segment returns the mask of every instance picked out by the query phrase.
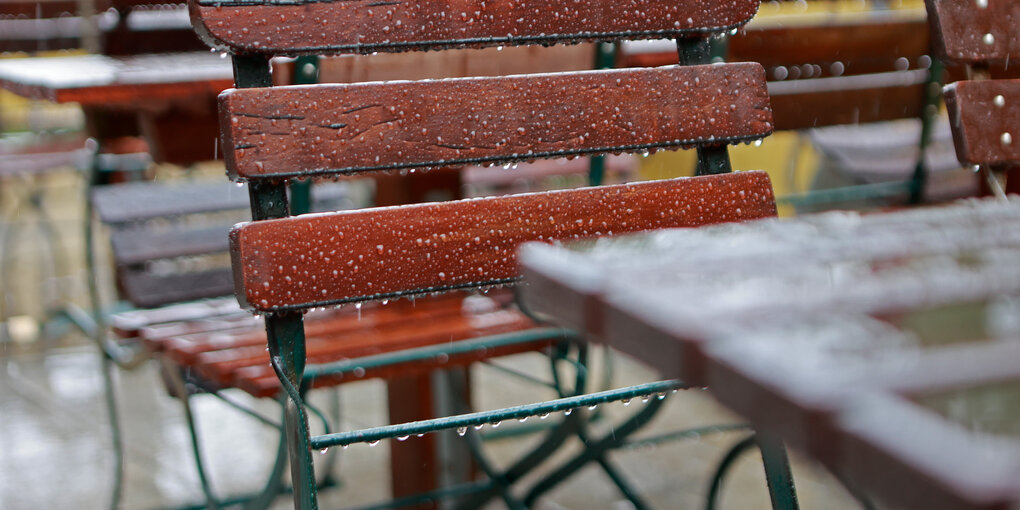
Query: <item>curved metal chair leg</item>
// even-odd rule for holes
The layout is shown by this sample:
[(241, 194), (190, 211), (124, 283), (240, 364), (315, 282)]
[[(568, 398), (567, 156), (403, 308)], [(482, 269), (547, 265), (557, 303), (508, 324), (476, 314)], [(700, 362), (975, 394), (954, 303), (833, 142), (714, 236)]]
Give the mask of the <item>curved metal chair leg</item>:
[(757, 443), (762, 455), (765, 472), (773, 509), (794, 510), (799, 509), (795, 487), (786, 450), (783, 443), (773, 438), (757, 435)]
[[(571, 476), (593, 460), (604, 466), (610, 466), (608, 461), (604, 456), (607, 451), (623, 443), (629, 435), (637, 430), (655, 415), (662, 406), (663, 401), (653, 397), (642, 410), (630, 418), (620, 426), (615, 428), (612, 433), (594, 442), (590, 441), (582, 431), (578, 431), (578, 435), (587, 446), (585, 450), (538, 483), (528, 494), (525, 499), (525, 504), (531, 506), (540, 496)], [(607, 472), (624, 495), (628, 497), (638, 510), (649, 507), (611, 466)]]
[[(284, 484), (283, 479), (287, 464), (287, 438), (282, 425), (279, 429), (279, 440), (276, 457), (271, 470), (270, 475), (262, 491), (242, 506), (246, 510), (263, 510), (269, 507), (273, 502), (283, 491)], [(281, 424), (284, 417), (282, 411), (281, 413)], [(282, 408), (285, 404), (281, 403)]]
[(120, 507), (122, 492), (124, 469), (124, 461), (123, 444), (112, 373), (115, 367), (113, 360), (100, 348), (99, 352), (101, 359), (104, 390), (109, 419), (114, 459), (113, 477), (109, 509), (115, 510)]
[(198, 435), (190, 403), (190, 397), (189, 392), (177, 366), (164, 357), (160, 357), (160, 361), (177, 397), (181, 400), (185, 418), (189, 429), (195, 464), (201, 487), (206, 500), (207, 509), (218, 509), (218, 501), (212, 491), (210, 483), (206, 474), (205, 466), (201, 452)]
[(723, 479), (726, 473), (741, 455), (753, 447), (757, 447), (761, 450), (767, 483), (773, 509), (794, 510), (799, 508), (794, 484), (785, 448), (782, 443), (768, 438), (762, 438), (756, 434), (752, 434), (738, 442), (725, 454), (712, 479), (706, 501), (706, 510), (714, 510), (717, 502)]

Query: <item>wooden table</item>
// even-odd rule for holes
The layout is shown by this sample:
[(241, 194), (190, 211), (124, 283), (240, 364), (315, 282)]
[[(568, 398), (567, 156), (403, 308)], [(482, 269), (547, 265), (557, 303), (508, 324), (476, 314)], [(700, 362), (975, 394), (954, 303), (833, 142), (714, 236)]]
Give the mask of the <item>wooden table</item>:
[(145, 135), (155, 161), (185, 164), (214, 159), (218, 134), (215, 99), (216, 95), (233, 84), (230, 61), (210, 52), (190, 52), (113, 57), (96, 55), (0, 60), (0, 87), (28, 98), (80, 104), (86, 113), (89, 135), (104, 141), (127, 136)]
[(900, 508), (1011, 508), (1020, 502), (1020, 266), (1016, 262), (1020, 253), (1020, 201), (1008, 202), (971, 201), (945, 207), (869, 215), (841, 213), (685, 230), (662, 231), (560, 246), (537, 244), (523, 246), (520, 259), (525, 271), (523, 303), (651, 365), (666, 377), (679, 378), (693, 386), (708, 386), (722, 403), (749, 419), (760, 432), (777, 437), (819, 459), (856, 492)]

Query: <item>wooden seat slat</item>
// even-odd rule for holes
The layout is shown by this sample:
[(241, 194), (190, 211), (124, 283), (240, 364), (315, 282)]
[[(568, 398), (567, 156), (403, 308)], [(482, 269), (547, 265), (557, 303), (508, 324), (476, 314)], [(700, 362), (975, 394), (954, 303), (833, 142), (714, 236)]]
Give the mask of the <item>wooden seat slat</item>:
[[(399, 323), (409, 319), (449, 316), (462, 312), (463, 300), (461, 296), (450, 295), (417, 300), (412, 304), (396, 302), (391, 306), (379, 306), (369, 303), (359, 310), (352, 309), (334, 310), (323, 314), (311, 313), (306, 316), (306, 337), (336, 337), (351, 331), (376, 329)], [(167, 339), (166, 344), (172, 351), (169, 355), (177, 362), (184, 365), (199, 363), (221, 362), (248, 357), (232, 352), (247, 347), (257, 347), (256, 355), (263, 354), (266, 340), (264, 331), (252, 330), (247, 333), (236, 328), (231, 331), (217, 331), (179, 336)]]
[[(306, 335), (306, 354), (309, 361), (315, 363), (377, 354), (388, 349), (399, 350), (433, 343), (445, 333), (448, 340), (458, 335), (465, 335), (485, 319), (487, 314), (480, 314), (476, 317), (459, 309), (448, 309), (431, 313), (416, 313), (403, 320), (390, 320), (381, 324), (368, 324), (361, 326), (356, 323), (343, 324), (334, 332), (324, 332), (320, 335)], [(236, 370), (255, 365), (263, 365), (266, 356), (265, 345), (253, 345), (198, 354), (194, 367), (205, 377), (223, 382), (229, 381)], [(502, 323), (509, 319), (502, 316), (497, 316), (496, 323)], [(517, 321), (522, 320), (523, 316), (517, 314), (509, 320)]]
[[(517, 312), (500, 311), (480, 314), (475, 317), (463, 316), (421, 325), (401, 327), (382, 337), (366, 334), (362, 339), (369, 340), (372, 345), (346, 350), (343, 345), (347, 338), (358, 339), (359, 335), (341, 338), (333, 338), (329, 343), (330, 351), (308, 355), (308, 363), (319, 364), (333, 362), (361, 356), (382, 354), (506, 333), (534, 328), (535, 324)], [(516, 353), (533, 351), (551, 344), (551, 340), (540, 340), (511, 346), (478, 351), (467, 355), (450, 355), (446, 360), (436, 359), (396, 364), (383, 369), (367, 370), (362, 378), (353, 376), (321, 378), (312, 382), (314, 387), (367, 378), (394, 376), (406, 377), (418, 370), (426, 371), (437, 367), (446, 368), (479, 360)], [(236, 368), (232, 373), (231, 385), (238, 387), (256, 396), (271, 396), (279, 392), (279, 381), (266, 361), (269, 356), (262, 350), (263, 359), (247, 366)]]
[(961, 163), (969, 165), (986, 164), (992, 167), (1020, 166), (1020, 79), (1003, 80), (962, 81), (951, 84), (945, 88), (944, 95), (951, 122), (957, 155)]
[(760, 171), (490, 198), (301, 216), (242, 224), (230, 233), (237, 298), (247, 307), (267, 311), (314, 307), (354, 301), (510, 282), (518, 276), (514, 250), (523, 241), (579, 238), (659, 228), (686, 227), (764, 217), (776, 214), (769, 176)]
[(148, 308), (211, 297), (228, 295), (234, 287), (232, 280), (232, 271), (228, 268), (221, 268), (177, 274), (161, 275), (121, 268), (119, 272), (119, 280), (125, 298), (137, 307)]
[(546, 0), (542, 2), (465, 0), (456, 3), (440, 2), (379, 2), (372, 0), (319, 1), (315, 0), (196, 0), (191, 3), (193, 23), (198, 33), (209, 45), (239, 54), (262, 53), (282, 55), (343, 53), (363, 53), (458, 47), (528, 44), (550, 44), (630, 38), (672, 38), (728, 30), (746, 23), (757, 11), (759, 0), (632, 0), (624, 7), (616, 2), (576, 0)]
[(761, 138), (773, 131), (763, 69), (756, 63), (726, 64), (427, 81), (280, 87), (272, 89), (236, 89), (221, 94), (221, 115), (228, 170), (234, 178), (275, 178), (409, 168), (428, 168), (462, 164), (499, 163), (549, 157), (628, 151), (712, 142), (735, 142)]
[(1020, 3), (1007, 0), (994, 0), (975, 4), (975, 0), (930, 0), (926, 2), (932, 26), (934, 47), (938, 54), (952, 62), (983, 65), (1008, 66), (1010, 61), (1020, 59), (1020, 39), (1016, 35), (1020, 22)]

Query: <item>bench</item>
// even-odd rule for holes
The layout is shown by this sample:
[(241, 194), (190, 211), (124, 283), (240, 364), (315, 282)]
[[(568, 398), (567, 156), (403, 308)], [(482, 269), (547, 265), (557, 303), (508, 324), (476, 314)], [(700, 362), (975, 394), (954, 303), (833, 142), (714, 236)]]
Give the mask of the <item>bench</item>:
[[(455, 428), (467, 429), (511, 417), (520, 418), (674, 388), (672, 382), (596, 395), (578, 395), (561, 401), (322, 436), (310, 436), (300, 390), (318, 379), (360, 366), (356, 362), (335, 366), (305, 366), (312, 341), (302, 315), (310, 309), (513, 283), (518, 277), (513, 250), (522, 241), (581, 238), (654, 228), (689, 226), (775, 215), (775, 206), (767, 176), (757, 172), (730, 173), (725, 144), (756, 140), (773, 130), (763, 69), (756, 63), (424, 81), (271, 87), (269, 56), (348, 52), (363, 53), (657, 37), (676, 37), (685, 64), (708, 63), (707, 36), (744, 24), (757, 9), (757, 1), (718, 3), (706, 9), (702, 3), (641, 1), (625, 9), (599, 1), (577, 11), (571, 2), (554, 2), (533, 11), (520, 2), (450, 8), (423, 4), (327, 3), (309, 2), (290, 5), (194, 1), (192, 18), (200, 35), (215, 48), (232, 53), (236, 88), (220, 96), (220, 114), (228, 174), (252, 187), (253, 222), (235, 227), (230, 236), (237, 297), (244, 306), (264, 315), (274, 372), (286, 393), (289, 447), (297, 508), (316, 506), (310, 450)], [(390, 171), (422, 171), (453, 165), (488, 163), (498, 165), (536, 159), (696, 146), (701, 160), (696, 178), (291, 217), (286, 195), (285, 180)], [(548, 454), (547, 448), (527, 456), (509, 471), (474, 489), (481, 494), (464, 505), (475, 508), (490, 497), (501, 496), (512, 506), (522, 504), (507, 489), (530, 466)], [(564, 476), (592, 459), (611, 470), (602, 450), (560, 469)], [(526, 500), (530, 502), (555, 482), (541, 483)], [(623, 437), (638, 420), (616, 430)], [(657, 409), (657, 398), (644, 411)], [(563, 422), (577, 422), (580, 412)]]
[(1018, 20), (1016, 9), (1007, 3), (969, 3), (948, 1), (936, 2), (927, 3), (937, 53), (942, 59), (965, 66), (967, 79), (950, 84), (944, 90), (957, 156), (961, 164), (973, 167), (984, 175), (985, 190), (1002, 197), (1009, 193), (1020, 193), (1020, 141), (1018, 137), (1017, 120), (1020, 116), (1020, 79), (1008, 79), (1009, 60), (1020, 56), (1020, 47), (1012, 31)]

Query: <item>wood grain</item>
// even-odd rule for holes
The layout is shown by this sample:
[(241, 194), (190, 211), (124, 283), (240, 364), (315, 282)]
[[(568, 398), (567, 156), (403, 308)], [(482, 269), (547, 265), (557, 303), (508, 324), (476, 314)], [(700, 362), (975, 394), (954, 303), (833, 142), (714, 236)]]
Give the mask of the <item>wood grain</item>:
[(463, 164), (503, 163), (550, 157), (616, 152), (636, 152), (653, 148), (759, 139), (772, 131), (772, 120), (762, 67), (755, 63), (740, 63), (554, 74), (404, 82), (278, 87), (271, 89), (235, 89), (220, 95), (221, 128), (228, 172), (234, 179), (279, 178), (399, 169), (421, 169)]
[(380, 2), (373, 0), (318, 1), (309, 0), (191, 0), (192, 20), (200, 36), (211, 46), (237, 53), (308, 54), (364, 53), (408, 50), (593, 41), (627, 38), (674, 38), (686, 35), (728, 30), (746, 23), (757, 11), (759, 0), (632, 0), (624, 5), (617, 2), (578, 0), (506, 0), (498, 2), (483, 0), (461, 0), (457, 2)]
[(1008, 80), (964, 81), (947, 86), (944, 94), (958, 158), (961, 163), (970, 165), (985, 164), (994, 167), (1004, 167), (1020, 165), (1020, 79)]
[(776, 213), (769, 177), (760, 171), (490, 198), (372, 209), (253, 222), (241, 225), (230, 233), (237, 296), (243, 306), (263, 311), (295, 309), (451, 289), (507, 283), (518, 277), (515, 250), (521, 242), (537, 240), (565, 240), (660, 228), (687, 227), (770, 216)]
[(1010, 60), (1020, 59), (1020, 40), (1017, 36), (1017, 31), (1020, 26), (1020, 2), (1008, 0), (990, 0), (985, 7), (979, 7), (974, 0), (927, 0), (926, 3), (932, 28), (933, 45), (938, 56), (953, 62), (976, 64), (1007, 65)]

